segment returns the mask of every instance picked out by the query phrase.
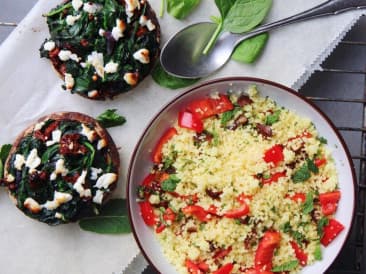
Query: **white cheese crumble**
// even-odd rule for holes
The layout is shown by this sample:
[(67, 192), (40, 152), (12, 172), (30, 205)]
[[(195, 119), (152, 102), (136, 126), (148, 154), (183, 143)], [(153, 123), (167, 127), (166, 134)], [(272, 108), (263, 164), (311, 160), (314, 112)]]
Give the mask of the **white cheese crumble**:
[(96, 4), (89, 2), (88, 2), (84, 4), (83, 9), (86, 12), (90, 14), (93, 14), (97, 12), (100, 8), (100, 6)]
[(32, 212), (32, 213), (36, 213), (40, 212), (42, 208), (40, 204), (32, 198), (28, 197), (28, 199), (27, 197), (23, 204), (25, 208), (26, 208)]
[(56, 143), (60, 142), (61, 137), (62, 133), (61, 131), (57, 129), (52, 132), (52, 140), (46, 142), (46, 146), (50, 146)]
[(24, 156), (20, 154), (16, 154), (14, 163), (14, 167), (18, 170), (21, 170), (23, 165), (25, 164), (25, 160)]
[(145, 25), (149, 31), (152, 31), (156, 29), (156, 27), (150, 19), (149, 19), (144, 15), (142, 15), (139, 20), (140, 25), (144, 27)]
[(150, 63), (149, 50), (148, 50), (144, 48), (142, 49), (141, 49), (137, 51), (133, 54), (134, 59), (135, 59), (142, 63), (142, 64), (146, 64)]
[(90, 178), (92, 180), (97, 180), (98, 176), (98, 174), (102, 173), (103, 170), (101, 168), (97, 168), (91, 167), (91, 171)]
[(44, 45), (43, 48), (45, 48), (43, 49), (47, 51), (51, 51), (56, 48), (55, 42), (50, 40), (51, 41), (47, 41)]
[(44, 120), (43, 122), (40, 122), (36, 124), (35, 123), (34, 130), (35, 131), (42, 129), (42, 128), (45, 124)]
[(27, 158), (25, 165), (30, 169), (30, 173), (41, 164), (41, 158), (38, 157), (38, 153), (37, 149), (33, 148)]
[(48, 201), (42, 205), (40, 206), (45, 208), (48, 210), (54, 210), (59, 207), (59, 206), (72, 200), (72, 195), (68, 193), (64, 193), (55, 191), (54, 193), (54, 197), (52, 201)]
[(104, 69), (106, 73), (113, 73), (117, 72), (118, 67), (118, 63), (116, 63), (112, 61), (108, 62), (105, 66)]
[(99, 76), (103, 78), (104, 76), (104, 58), (103, 53), (99, 53), (95, 51), (93, 51), (87, 58), (87, 64), (91, 64), (95, 69), (95, 70)]
[(67, 25), (71, 26), (75, 24), (75, 22), (81, 18), (81, 17), (80, 13), (79, 15), (73, 16), (74, 15), (69, 15), (66, 17), (66, 21)]
[(15, 177), (11, 174), (8, 174), (6, 178), (6, 181), (10, 183), (15, 181)]
[(67, 90), (71, 90), (74, 86), (75, 85), (75, 81), (72, 75), (68, 73), (65, 73), (64, 79), (65, 83), (65, 86)]
[(97, 96), (98, 95), (98, 91), (97, 90), (93, 90), (88, 92), (88, 97), (93, 98)]
[(107, 141), (104, 139), (100, 139), (97, 144), (97, 150), (101, 150), (103, 148), (107, 145)]
[(83, 1), (81, 0), (72, 0), (72, 5), (74, 9), (74, 10), (78, 11), (83, 5)]
[(98, 32), (99, 36), (102, 36), (103, 37), (105, 33), (105, 30), (101, 28), (100, 28)]
[(91, 190), (89, 189), (85, 189), (83, 185), (85, 183), (85, 179), (87, 174), (87, 171), (85, 170), (83, 170), (81, 174), (76, 181), (73, 186), (74, 189), (79, 193), (80, 197), (90, 197), (91, 195)]
[(126, 28), (126, 24), (121, 20), (120, 19), (116, 19), (116, 26), (114, 27), (113, 28), (111, 33), (114, 40), (118, 41), (119, 39), (119, 38), (123, 37), (123, 32), (124, 32)]
[(64, 159), (58, 159), (55, 164), (55, 168), (54, 172), (51, 173), (50, 178), (51, 181), (56, 179), (58, 174), (61, 174), (62, 176), (66, 176), (68, 172), (68, 169), (64, 166), (65, 162)]
[(93, 198), (93, 202), (98, 204), (102, 204), (103, 199), (104, 195), (104, 191), (98, 190), (97, 189), (95, 196)]
[(125, 0), (126, 6), (126, 13), (128, 17), (132, 17), (134, 13), (133, 13), (136, 8), (139, 10), (140, 8), (140, 4), (138, 0)]
[(58, 212), (55, 213), (55, 218), (62, 219), (63, 219), (63, 214), (62, 214)]
[(61, 61), (65, 61), (69, 60), (72, 53), (70, 50), (60, 50), (60, 53), (59, 51), (58, 56)]
[(138, 75), (134, 73), (125, 73), (123, 78), (127, 84), (131, 85), (132, 86), (136, 85), (138, 80)]
[(95, 185), (95, 187), (100, 189), (102, 188), (106, 189), (117, 180), (117, 174), (113, 173), (106, 173), (99, 177)]
[(96, 136), (96, 132), (88, 127), (84, 124), (80, 124), (82, 125), (82, 129), (81, 134), (87, 137), (87, 139), (91, 142), (93, 142)]

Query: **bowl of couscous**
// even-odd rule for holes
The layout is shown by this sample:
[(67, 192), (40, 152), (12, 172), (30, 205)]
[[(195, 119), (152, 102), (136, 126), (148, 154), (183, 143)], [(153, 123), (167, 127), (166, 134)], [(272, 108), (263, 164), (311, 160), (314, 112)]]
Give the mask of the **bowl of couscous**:
[(131, 224), (135, 238), (146, 259), (161, 273), (211, 273), (218, 274), (241, 273), (251, 274), (264, 273), (324, 273), (338, 254), (347, 238), (354, 214), (355, 192), (355, 176), (350, 155), (341, 136), (332, 123), (317, 107), (290, 88), (262, 79), (237, 77), (213, 80), (182, 93), (165, 106), (152, 120), (141, 137), (132, 156), (129, 169), (127, 194)]

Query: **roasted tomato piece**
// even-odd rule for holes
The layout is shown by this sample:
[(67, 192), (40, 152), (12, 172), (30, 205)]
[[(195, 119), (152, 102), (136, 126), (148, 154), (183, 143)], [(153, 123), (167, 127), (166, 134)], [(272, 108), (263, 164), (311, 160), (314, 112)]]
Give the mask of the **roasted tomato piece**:
[(217, 251), (215, 253), (213, 257), (215, 259), (221, 259), (225, 257), (231, 252), (232, 248), (231, 246), (226, 249), (220, 249)]
[(84, 154), (88, 151), (87, 150), (85, 146), (79, 143), (80, 135), (76, 133), (71, 133), (73, 134), (66, 134), (61, 137), (60, 144), (60, 153), (63, 155), (69, 155)]
[(291, 196), (287, 195), (286, 194), (286, 198), (288, 198), (296, 202), (297, 202), (301, 201), (299, 202), (304, 203), (306, 199), (306, 195), (303, 193), (295, 193), (295, 194)]
[(273, 174), (268, 178), (263, 178), (262, 181), (263, 184), (270, 184), (274, 182), (276, 182), (282, 177), (286, 177), (286, 171), (282, 172), (277, 172)]
[(278, 248), (279, 244), (280, 244), (281, 236), (279, 232), (273, 231), (266, 231), (264, 235), (260, 241), (257, 249), (255, 255), (255, 269), (258, 270), (271, 271), (272, 269), (272, 260), (274, 253), (275, 249)]
[(250, 211), (249, 205), (244, 201), (245, 202), (242, 202), (240, 207), (239, 208), (230, 210), (225, 212), (224, 216), (228, 218), (239, 218), (247, 215)]
[(162, 162), (162, 150), (164, 145), (172, 138), (177, 134), (177, 130), (176, 129), (172, 127), (173, 128), (169, 128), (159, 140), (152, 154), (153, 162), (157, 164)]
[(173, 221), (175, 220), (176, 216), (176, 215), (172, 209), (171, 208), (167, 208), (164, 213), (163, 216), (163, 220), (168, 221), (174, 222)]
[(320, 167), (326, 164), (327, 162), (326, 158), (321, 158), (319, 159), (315, 159), (315, 160), (314, 162), (317, 167)]
[(188, 104), (187, 109), (189, 111), (196, 114), (199, 119), (204, 119), (233, 109), (234, 107), (230, 100), (229, 99), (226, 95), (219, 95), (219, 98), (216, 99), (212, 98), (207, 98), (199, 100), (196, 100)]
[(212, 273), (215, 274), (230, 274), (233, 269), (234, 265), (232, 263), (228, 263), (224, 265), (214, 272)]
[(266, 151), (265, 150), (264, 156), (263, 158), (266, 163), (270, 163), (270, 162), (276, 165), (284, 160), (283, 147), (282, 145), (277, 145), (279, 144), (275, 145)]
[(323, 246), (327, 246), (343, 231), (344, 227), (343, 225), (336, 220), (334, 219), (330, 219), (328, 225), (323, 228), (323, 232), (324, 232), (321, 242)]
[(203, 274), (203, 273), (197, 264), (196, 264), (190, 260), (188, 259), (186, 259), (185, 264), (189, 273), (194, 274)]
[(321, 205), (322, 211), (323, 214), (327, 216), (328, 215), (330, 215), (336, 212), (339, 200), (340, 200), (341, 196), (341, 192), (339, 191), (333, 191), (335, 192), (324, 193), (319, 195), (319, 200)]
[(299, 260), (301, 266), (306, 266), (307, 264), (308, 256), (295, 241), (291, 241), (290, 244), (295, 253), (296, 258)]
[(144, 221), (148, 226), (152, 226), (156, 224), (156, 216), (154, 212), (153, 206), (147, 201), (142, 201), (144, 202), (139, 202), (140, 209), (141, 215)]
[(203, 130), (203, 123), (201, 119), (197, 117), (197, 115), (193, 113), (186, 111), (184, 111), (179, 113), (178, 124), (181, 128), (184, 128), (196, 131), (197, 133), (201, 133)]
[(195, 216), (199, 221), (206, 222), (209, 220), (210, 220), (210, 213), (208, 213), (205, 209), (200, 206), (194, 205), (188, 205), (182, 209), (182, 212), (186, 215), (188, 215)]

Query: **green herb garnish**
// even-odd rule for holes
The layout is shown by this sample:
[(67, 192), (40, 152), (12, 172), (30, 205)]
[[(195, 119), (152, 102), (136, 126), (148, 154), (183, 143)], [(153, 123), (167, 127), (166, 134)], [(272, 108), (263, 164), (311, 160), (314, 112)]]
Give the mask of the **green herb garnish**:
[(325, 217), (322, 217), (319, 221), (317, 225), (317, 231), (320, 238), (322, 238), (324, 233), (323, 228), (329, 224), (329, 219)]
[(299, 264), (298, 260), (295, 260), (288, 262), (281, 265), (277, 266), (272, 269), (273, 272), (277, 272), (290, 271), (296, 269), (299, 265)]
[(278, 110), (276, 111), (272, 114), (267, 116), (265, 122), (266, 125), (272, 125), (278, 122), (279, 120), (279, 118), (281, 111), (282, 110)]
[(322, 137), (318, 137), (319, 142), (322, 144), (327, 144), (328, 142), (326, 138)]
[(234, 109), (223, 113), (221, 116), (221, 126), (224, 127), (226, 126), (228, 122), (232, 120), (235, 116), (235, 115), (239, 110), (240, 112), (240, 108), (234, 108)]
[(319, 169), (315, 164), (314, 160), (308, 159), (306, 160), (308, 168), (312, 173), (317, 174), (319, 173)]
[(171, 174), (168, 179), (162, 182), (162, 189), (165, 191), (171, 192), (175, 191), (176, 188), (178, 183), (180, 182), (180, 180), (175, 174)]
[(199, 4), (202, 0), (183, 0), (185, 1), (179, 0), (167, 0), (167, 12), (177, 19), (183, 19), (187, 17)]
[(117, 109), (107, 109), (106, 111), (99, 115), (96, 119), (103, 127), (108, 128), (123, 125), (126, 121), (125, 117), (122, 116), (116, 113), (117, 111)]
[(4, 174), (4, 168), (5, 162), (8, 156), (12, 146), (11, 144), (5, 144), (0, 147), (0, 179), (3, 178)]
[(313, 253), (315, 260), (321, 261), (322, 259), (322, 252), (320, 243), (317, 243), (316, 248), (315, 246), (314, 255)]
[(310, 172), (307, 164), (305, 164), (302, 166), (293, 174), (292, 179), (294, 183), (299, 183), (304, 182), (310, 178), (311, 177), (311, 173)]
[(313, 211), (314, 207), (314, 200), (313, 193), (311, 192), (306, 195), (306, 199), (303, 205), (303, 212), (304, 214), (308, 214)]

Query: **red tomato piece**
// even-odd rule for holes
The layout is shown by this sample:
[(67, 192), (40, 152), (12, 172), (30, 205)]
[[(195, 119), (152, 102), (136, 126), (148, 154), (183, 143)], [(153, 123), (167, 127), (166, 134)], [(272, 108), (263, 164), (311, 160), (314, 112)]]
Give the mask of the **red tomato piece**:
[(339, 200), (340, 200), (341, 196), (341, 192), (339, 191), (333, 191), (335, 192), (331, 192), (320, 194), (319, 196), (319, 200), (321, 205), (322, 211), (323, 214), (327, 216), (328, 215), (330, 215), (336, 212)]
[(229, 99), (226, 95), (219, 95), (218, 99), (209, 98), (199, 99), (201, 100), (196, 100), (188, 104), (187, 109), (189, 111), (196, 114), (196, 116), (200, 119), (204, 119), (233, 109), (234, 107), (230, 100)]
[(321, 240), (322, 245), (326, 247), (327, 246), (339, 235), (344, 228), (344, 226), (336, 220), (334, 219), (330, 219), (328, 225), (323, 228), (323, 232), (324, 232), (323, 236)]
[(212, 273), (215, 274), (230, 274), (233, 269), (234, 265), (232, 263), (228, 263), (224, 265), (214, 272)]
[(286, 198), (290, 198), (292, 200), (296, 202), (297, 202), (301, 201), (299, 202), (304, 203), (306, 200), (306, 195), (303, 193), (295, 193), (295, 194), (291, 196), (287, 195), (286, 194)]
[(296, 242), (292, 241), (290, 243), (293, 250), (294, 250), (296, 257), (299, 261), (301, 266), (306, 266), (307, 264), (308, 256), (301, 248)]
[(162, 151), (164, 144), (165, 144), (178, 133), (176, 129), (172, 127), (167, 130), (159, 140), (152, 154), (153, 162), (157, 164), (161, 162), (162, 160)]
[(161, 233), (166, 227), (164, 224), (160, 224), (156, 227), (155, 231), (157, 234)]
[(251, 268), (253, 269), (248, 269), (243, 273), (246, 274), (273, 274), (273, 272), (269, 271), (262, 270), (258, 270)]
[(274, 182), (276, 182), (282, 177), (286, 177), (286, 171), (282, 171), (284, 172), (279, 172), (272, 174), (270, 178), (266, 179), (262, 179), (262, 183), (265, 184), (270, 184)]
[(173, 221), (175, 220), (176, 216), (176, 215), (172, 209), (171, 208), (167, 208), (164, 213), (163, 216), (163, 220), (168, 221), (174, 222)]
[(232, 248), (231, 246), (226, 249), (221, 249), (216, 252), (213, 257), (215, 259), (221, 259), (225, 257), (231, 252)]
[(150, 173), (148, 176), (146, 176), (141, 185), (144, 186), (148, 187), (152, 185), (151, 184), (154, 180), (155, 179), (155, 175)]
[(319, 159), (315, 159), (315, 160), (314, 162), (317, 167), (320, 167), (326, 164), (327, 162), (326, 158), (321, 158)]
[(203, 262), (200, 262), (196, 265), (200, 268), (199, 269), (205, 272), (208, 272), (209, 270), (209, 266), (206, 262), (202, 261)]
[(201, 274), (203, 273), (199, 267), (199, 266), (195, 264), (195, 263), (188, 259), (186, 259), (185, 264), (189, 273), (194, 274)]
[(139, 203), (141, 215), (146, 225), (151, 226), (155, 225), (156, 221), (156, 217), (154, 213), (153, 207), (148, 201), (139, 202)]
[(238, 196), (236, 198), (237, 201), (242, 204), (242, 203), (246, 203), (246, 199), (252, 200), (251, 199), (254, 197), (251, 195), (247, 195), (243, 193)]
[(206, 222), (209, 220), (210, 220), (209, 213), (204, 210), (205, 209), (200, 206), (194, 205), (188, 205), (182, 209), (182, 212), (186, 215), (192, 215), (196, 217), (199, 221)]
[(205, 211), (213, 215), (216, 215), (217, 213), (217, 207), (214, 205), (210, 205), (208, 209)]
[(275, 145), (266, 151), (265, 150), (264, 156), (263, 158), (266, 163), (270, 163), (271, 162), (275, 164), (276, 165), (284, 160), (283, 147), (282, 145), (277, 145), (279, 144)]
[(239, 218), (247, 215), (250, 211), (249, 205), (247, 203), (243, 202), (241, 206), (241, 207), (227, 211), (224, 214), (224, 216), (228, 218)]
[(266, 231), (263, 237), (260, 241), (257, 249), (255, 255), (255, 259), (254, 263), (255, 267), (256, 270), (265, 271), (271, 271), (272, 267), (272, 260), (275, 249), (279, 246), (281, 238), (281, 236), (279, 232), (273, 231)]
[(178, 121), (178, 125), (182, 128), (184, 128), (196, 131), (196, 132), (201, 133), (203, 130), (203, 123), (201, 119), (197, 117), (197, 115), (193, 113), (186, 111), (179, 113)]

